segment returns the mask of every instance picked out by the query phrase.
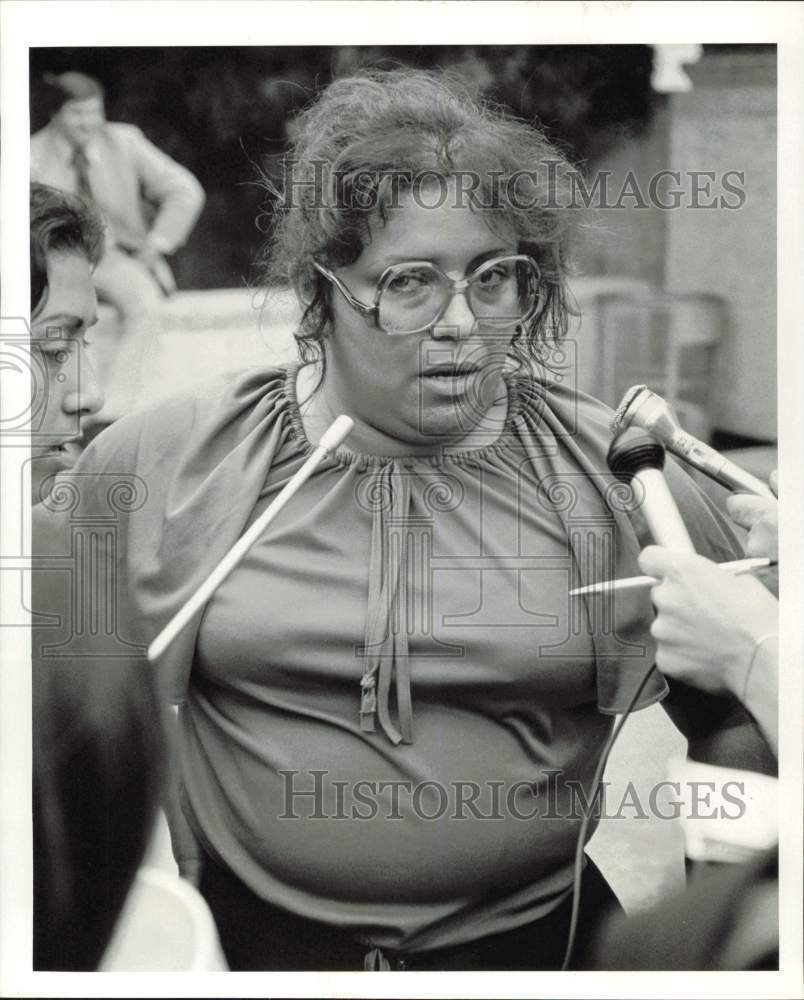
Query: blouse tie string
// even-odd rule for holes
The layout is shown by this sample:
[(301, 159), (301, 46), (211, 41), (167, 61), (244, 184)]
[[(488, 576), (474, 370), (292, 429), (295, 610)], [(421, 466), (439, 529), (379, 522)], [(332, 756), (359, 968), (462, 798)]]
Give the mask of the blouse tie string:
[[(358, 652), (366, 658), (361, 683), (360, 725), (363, 732), (375, 732), (375, 715), (383, 731), (392, 743), (412, 743), (412, 710), (407, 625), (408, 614), (407, 523), (411, 500), (409, 476), (398, 468), (396, 462), (389, 462), (372, 470), (366, 494), (372, 514), (372, 528), (367, 611), (364, 646)], [(395, 683), (398, 728), (391, 719), (390, 706), (392, 679)]]
[(390, 971), (391, 968), (390, 963), (380, 948), (374, 947), (365, 953), (363, 967), (365, 971)]

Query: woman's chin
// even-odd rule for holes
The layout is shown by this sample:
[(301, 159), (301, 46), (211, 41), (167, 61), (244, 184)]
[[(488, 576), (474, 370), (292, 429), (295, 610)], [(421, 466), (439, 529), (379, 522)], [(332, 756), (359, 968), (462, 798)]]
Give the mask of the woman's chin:
[(470, 446), (476, 448), (493, 442), (501, 434), (502, 426), (493, 427), (488, 421), (452, 400), (446, 400), (439, 404), (432, 404), (420, 410), (406, 421), (405, 429), (397, 434), (397, 438), (406, 440), (412, 446), (411, 450), (425, 450), (437, 448)]
[(34, 505), (40, 503), (48, 497), (54, 487), (56, 475), (72, 467), (74, 463), (73, 457), (65, 452), (49, 451), (40, 455), (34, 455), (31, 464), (31, 501)]
[(480, 399), (478, 393), (461, 392), (453, 394), (446, 393), (440, 398), (431, 398), (417, 412), (417, 430), (424, 444), (428, 441), (441, 446), (450, 445), (477, 448), (494, 442), (503, 431), (507, 412), (507, 400), (489, 401)]
[(55, 471), (43, 474), (37, 471), (32, 474), (31, 491), (31, 501), (32, 505), (38, 504), (47, 499), (51, 492), (54, 484)]

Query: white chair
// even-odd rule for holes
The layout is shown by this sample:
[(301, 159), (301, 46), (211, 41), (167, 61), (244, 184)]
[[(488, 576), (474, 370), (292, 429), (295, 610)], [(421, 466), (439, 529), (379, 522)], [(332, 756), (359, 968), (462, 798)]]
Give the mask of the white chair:
[(581, 313), (571, 317), (566, 340), (560, 346), (560, 366), (567, 370), (562, 372), (566, 383), (599, 399), (606, 399), (610, 380), (607, 372), (602, 369), (603, 353), (603, 311), (607, 302), (614, 299), (624, 302), (643, 299), (652, 294), (655, 290), (649, 283), (619, 275), (587, 275), (571, 278), (569, 282), (570, 302)]
[(725, 301), (716, 295), (654, 292), (642, 297), (608, 296), (600, 301), (601, 317), (599, 365), (601, 390), (598, 394), (603, 401), (614, 407), (618, 405), (627, 389), (636, 384), (645, 384), (667, 400), (674, 409), (683, 427), (698, 438), (707, 440), (711, 431), (711, 391), (714, 379), (715, 351), (725, 332)]

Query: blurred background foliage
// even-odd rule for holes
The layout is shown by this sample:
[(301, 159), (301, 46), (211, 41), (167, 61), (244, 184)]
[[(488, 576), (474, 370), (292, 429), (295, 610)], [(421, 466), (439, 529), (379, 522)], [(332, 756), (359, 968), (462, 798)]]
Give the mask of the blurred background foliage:
[(589, 170), (616, 145), (639, 134), (648, 126), (660, 96), (651, 91), (652, 47), (651, 46), (460, 46), (374, 47), (94, 48), (32, 49), (30, 59), (32, 132), (46, 125), (50, 110), (41, 80), (44, 73), (78, 69), (100, 79), (106, 89), (108, 119), (136, 123), (154, 143), (192, 170), (207, 191), (208, 203), (187, 245), (175, 255), (174, 264), (180, 288), (236, 287), (254, 279), (252, 266), (262, 240), (260, 216), (266, 197), (258, 182), (260, 169), (270, 174), (285, 150), (293, 116), (333, 79), (369, 67), (449, 68), (460, 73), (480, 96), (506, 105), (513, 113), (541, 125), (574, 163)]

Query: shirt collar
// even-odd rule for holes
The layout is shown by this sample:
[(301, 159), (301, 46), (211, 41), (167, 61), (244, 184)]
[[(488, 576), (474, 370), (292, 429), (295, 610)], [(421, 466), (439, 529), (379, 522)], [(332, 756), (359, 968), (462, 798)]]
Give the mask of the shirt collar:
[[(75, 152), (75, 147), (53, 126), (53, 143), (58, 153), (63, 160), (68, 163), (72, 163)], [(83, 148), (88, 161), (93, 162), (97, 160), (98, 156), (98, 140), (97, 137), (92, 140)]]

